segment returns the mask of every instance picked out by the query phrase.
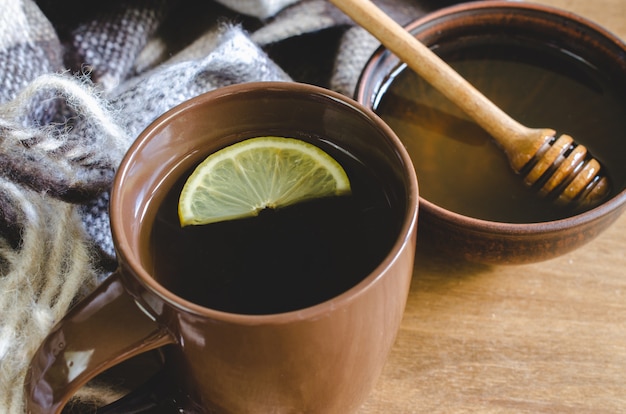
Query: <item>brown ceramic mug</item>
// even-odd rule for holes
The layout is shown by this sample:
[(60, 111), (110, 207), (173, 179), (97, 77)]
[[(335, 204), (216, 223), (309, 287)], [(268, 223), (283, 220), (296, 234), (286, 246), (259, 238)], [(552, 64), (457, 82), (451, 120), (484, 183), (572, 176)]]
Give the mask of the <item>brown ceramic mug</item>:
[[(347, 97), (318, 87), (294, 83), (252, 83), (222, 88), (188, 101), (159, 118), (138, 137), (121, 164), (113, 186), (110, 211), (112, 231), (120, 267), (95, 292), (76, 306), (53, 330), (34, 357), (26, 382), (28, 413), (59, 413), (77, 389), (95, 376), (125, 360), (151, 350), (160, 349), (164, 360), (163, 371), (171, 384), (152, 392), (172, 396), (158, 412), (263, 413), (350, 413), (356, 411), (371, 390), (382, 369), (399, 328), (413, 271), (418, 203), (417, 181), (410, 159), (397, 137), (378, 117)], [(385, 190), (395, 223), (392, 242), (375, 268), (342, 293), (320, 303), (281, 313), (255, 315), (225, 312), (204, 307), (171, 292), (155, 279), (146, 262), (149, 229), (167, 188), (186, 170), (210, 153), (250, 135), (290, 134), (315, 142), (321, 139), (349, 153), (372, 171)], [(121, 400), (116, 403), (118, 412), (139, 412)]]

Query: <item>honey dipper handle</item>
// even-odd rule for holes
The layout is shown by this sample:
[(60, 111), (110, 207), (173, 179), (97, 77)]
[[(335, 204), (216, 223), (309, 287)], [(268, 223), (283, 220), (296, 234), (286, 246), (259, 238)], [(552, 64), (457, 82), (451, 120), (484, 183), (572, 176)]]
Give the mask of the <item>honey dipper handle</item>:
[(427, 47), (392, 19), (369, 0), (329, 0), (337, 7), (376, 38), (388, 49), (395, 54), (414, 71), (461, 109), (496, 140), (506, 153), (514, 169), (518, 172), (540, 148), (548, 137), (554, 136), (555, 131), (547, 129), (530, 129), (513, 119), (487, 98), (452, 68)]

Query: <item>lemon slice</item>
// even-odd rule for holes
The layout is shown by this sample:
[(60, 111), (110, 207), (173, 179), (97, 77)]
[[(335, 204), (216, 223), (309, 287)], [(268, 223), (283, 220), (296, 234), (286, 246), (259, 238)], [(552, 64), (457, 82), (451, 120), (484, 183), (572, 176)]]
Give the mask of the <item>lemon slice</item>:
[(206, 224), (258, 215), (261, 210), (268, 208), (279, 208), (307, 200), (337, 195), (349, 194), (351, 192), (349, 179), (340, 164), (320, 148), (299, 139), (267, 136), (248, 139), (222, 149), (210, 155), (198, 166), (187, 180), (181, 192), (178, 209), (181, 226)]

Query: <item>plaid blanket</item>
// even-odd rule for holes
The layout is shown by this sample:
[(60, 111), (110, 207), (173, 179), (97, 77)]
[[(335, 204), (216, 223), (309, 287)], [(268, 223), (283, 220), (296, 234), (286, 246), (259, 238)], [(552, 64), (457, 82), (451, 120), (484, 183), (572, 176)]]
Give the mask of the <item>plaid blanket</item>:
[[(136, 135), (159, 115), (183, 101), (214, 88), (249, 81), (275, 80), (313, 83), (351, 96), (361, 68), (379, 43), (325, 0), (134, 0), (85, 3), (77, 0), (2, 0), (0, 14), (0, 316), (0, 412), (15, 414), (24, 411), (22, 388), (26, 368), (37, 346), (71, 305), (88, 293), (116, 267), (107, 214), (108, 191), (117, 166)], [(441, 0), (386, 0), (379, 5), (402, 24), (428, 11), (454, 2)]]

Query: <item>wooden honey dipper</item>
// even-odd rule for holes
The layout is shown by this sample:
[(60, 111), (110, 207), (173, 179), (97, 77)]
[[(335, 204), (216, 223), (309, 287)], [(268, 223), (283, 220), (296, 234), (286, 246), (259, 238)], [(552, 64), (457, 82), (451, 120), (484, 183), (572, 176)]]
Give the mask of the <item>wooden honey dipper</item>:
[(529, 186), (537, 186), (540, 195), (554, 197), (559, 204), (573, 204), (588, 207), (598, 204), (610, 192), (610, 183), (599, 162), (593, 158), (583, 145), (576, 144), (571, 136), (563, 134), (557, 139), (554, 130), (546, 128), (529, 128), (517, 122), (487, 98), (433, 52), (376, 6), (370, 0), (329, 0), (337, 7), (375, 37), (409, 67), (461, 109), (493, 137), (505, 153), (513, 170), (524, 176), (524, 183)]

